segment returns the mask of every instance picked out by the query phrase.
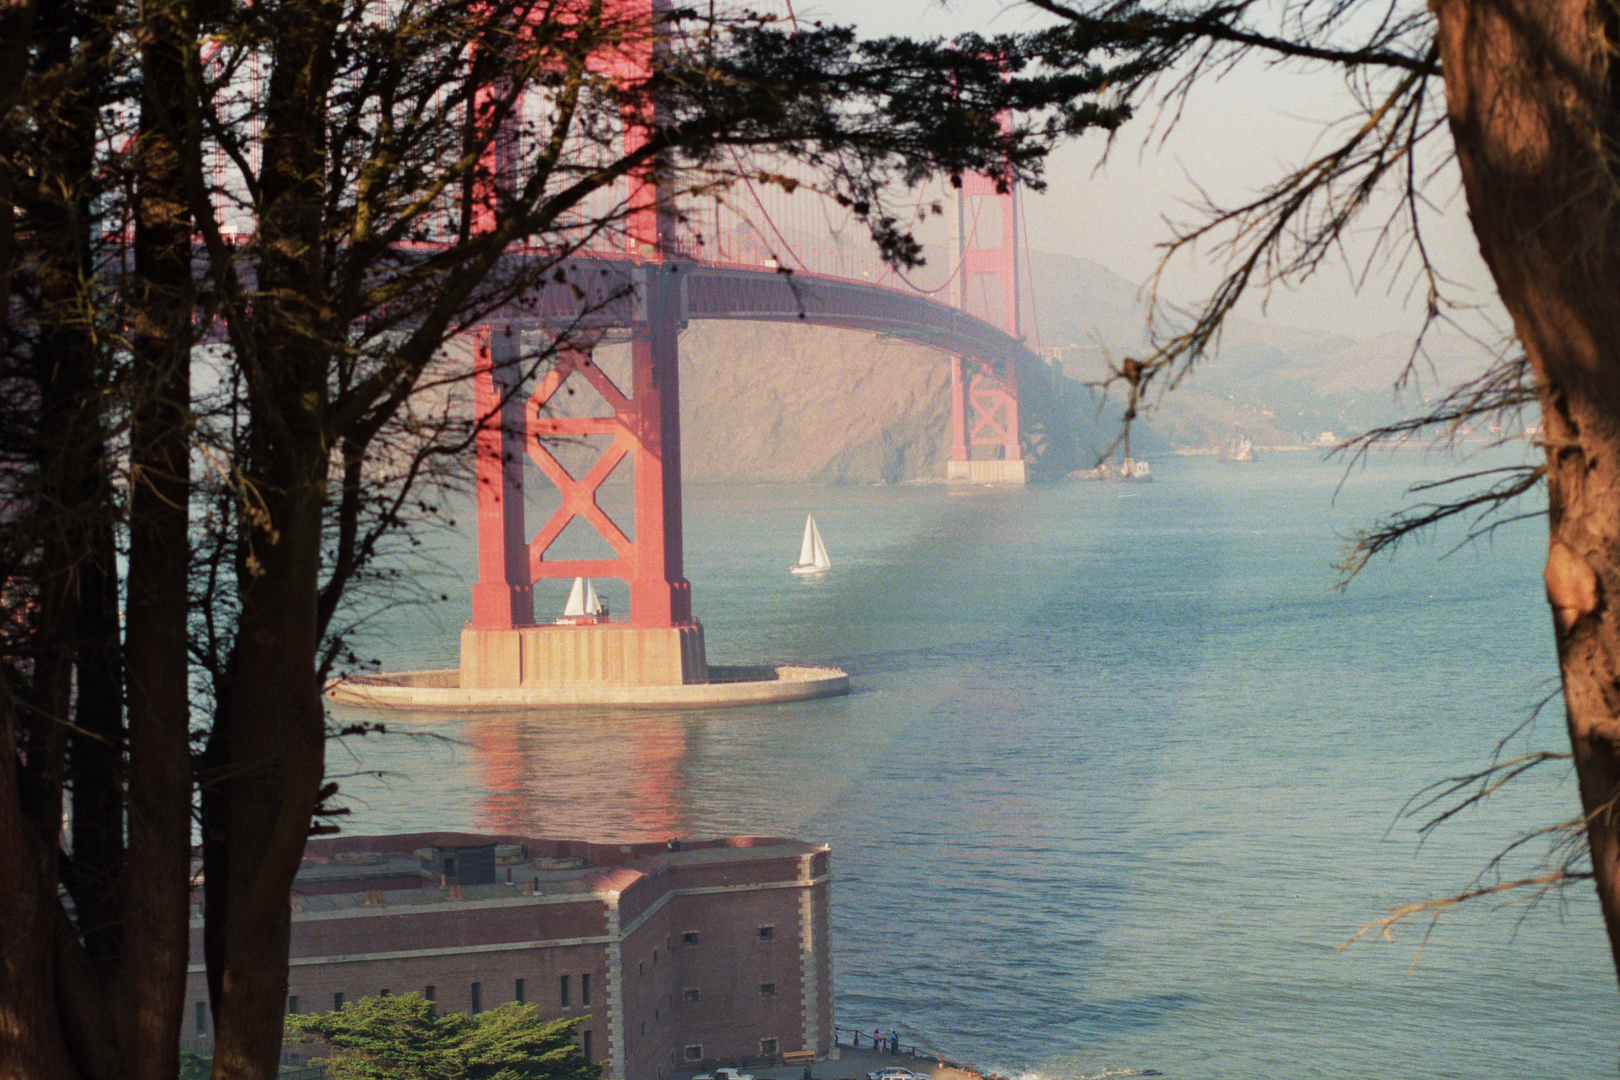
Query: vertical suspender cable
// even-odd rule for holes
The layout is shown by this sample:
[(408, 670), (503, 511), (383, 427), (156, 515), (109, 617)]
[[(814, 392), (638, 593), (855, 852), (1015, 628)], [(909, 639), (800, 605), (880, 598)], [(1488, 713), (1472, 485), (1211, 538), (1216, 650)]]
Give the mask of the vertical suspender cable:
[[(1035, 343), (1037, 353), (1041, 342), (1038, 317), (1038, 308), (1031, 254), (1028, 238), (1027, 218), (1025, 212), (1026, 199), (1018, 199), (1017, 204), (1019, 219), (1019, 239), (1022, 243), (1029, 293), (1032, 338)], [(1017, 261), (1015, 252), (1014, 269), (1017, 274)]]

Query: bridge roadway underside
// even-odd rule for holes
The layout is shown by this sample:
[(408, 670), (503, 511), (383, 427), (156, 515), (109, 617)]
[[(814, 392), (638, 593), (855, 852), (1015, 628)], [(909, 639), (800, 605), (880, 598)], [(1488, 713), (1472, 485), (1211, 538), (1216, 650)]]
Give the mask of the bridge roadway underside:
[(629, 327), (643, 317), (649, 274), (670, 274), (681, 293), (681, 322), (696, 319), (789, 322), (868, 331), (910, 340), (958, 356), (1011, 361), (1021, 366), (1041, 362), (1022, 340), (968, 313), (929, 297), (846, 278), (728, 264), (669, 261), (657, 263), (594, 256), (567, 259), (563, 267), (564, 281), (551, 281), (534, 302), (507, 307), (490, 315), (491, 323), (525, 329), (586, 332)]
[[(587, 337), (630, 328), (644, 319), (656, 274), (679, 295), (679, 325), (695, 320), (777, 322), (864, 331), (911, 341), (947, 354), (953, 365), (953, 445), (946, 478), (953, 482), (1023, 484), (1026, 477), (1018, 414), (1032, 404), (1051, 416), (1047, 379), (1028, 377), (1045, 366), (1023, 340), (986, 321), (931, 297), (848, 278), (743, 265), (672, 260), (654, 262), (597, 254), (563, 259), (561, 280), (551, 280), (534, 301), (492, 313), (493, 325)], [(511, 255), (513, 259), (550, 260), (544, 251)], [(975, 459), (974, 446), (989, 446), (993, 460)]]

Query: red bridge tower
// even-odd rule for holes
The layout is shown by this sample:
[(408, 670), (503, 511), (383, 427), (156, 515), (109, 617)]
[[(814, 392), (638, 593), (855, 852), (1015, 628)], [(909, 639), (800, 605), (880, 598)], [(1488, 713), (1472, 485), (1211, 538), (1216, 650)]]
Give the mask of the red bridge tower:
[[(1020, 436), (1017, 375), (1014, 358), (951, 355), (952, 451), (947, 467), (948, 481), (1023, 484), (1027, 478)], [(959, 194), (956, 232), (959, 266), (955, 279), (956, 307), (1002, 329), (1015, 339), (1021, 337), (1020, 300), (1017, 266), (1018, 237), (1015, 188), (998, 192), (994, 178), (980, 174), (965, 175)]]
[[(475, 411), (481, 422), (476, 448), (479, 578), (473, 589), (471, 617), (461, 636), (460, 687), (476, 689), (594, 685), (657, 686), (707, 682), (708, 674), (702, 629), (692, 616), (690, 590), (683, 568), (677, 340), (682, 321), (682, 263), (666, 257), (674, 248), (673, 216), (654, 164), (631, 178), (625, 234), (628, 253), (634, 260), (629, 387), (620, 387), (591, 359), (595, 341), (574, 334), (533, 389), (521, 385), (524, 366), (520, 335), (513, 327), (481, 327), (475, 339)], [(616, 577), (629, 584), (629, 620), (583, 619), (569, 625), (536, 622), (531, 588), (536, 580), (577, 577)], [(628, 535), (597, 502), (598, 488), (627, 456), (635, 478), (634, 524)], [(558, 487), (561, 503), (532, 538), (527, 535), (524, 510), (525, 465), (529, 460)], [(610, 559), (556, 559), (547, 556), (564, 529), (576, 518), (592, 528), (614, 553)], [(585, 381), (612, 410), (603, 416), (550, 416), (546, 405), (571, 377)], [(546, 447), (548, 439), (611, 436), (599, 460), (576, 480)], [(647, 68), (657, 35), (647, 35), (644, 42), (603, 60), (605, 70), (632, 78)], [(625, 115), (626, 152), (643, 145), (650, 116)], [(650, 26), (670, 8), (668, 0), (628, 0), (642, 5)]]

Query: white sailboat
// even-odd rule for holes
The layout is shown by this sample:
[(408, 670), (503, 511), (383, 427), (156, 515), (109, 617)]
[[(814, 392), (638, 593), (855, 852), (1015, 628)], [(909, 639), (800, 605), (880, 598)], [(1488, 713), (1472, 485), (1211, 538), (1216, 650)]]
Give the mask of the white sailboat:
[(831, 565), (822, 537), (812, 515), (807, 515), (798, 562), (790, 567), (790, 572), (797, 574), (819, 573), (828, 569)]
[(593, 622), (605, 620), (607, 613), (606, 607), (599, 597), (590, 578), (576, 577), (566, 603), (563, 615), (557, 622), (561, 624)]

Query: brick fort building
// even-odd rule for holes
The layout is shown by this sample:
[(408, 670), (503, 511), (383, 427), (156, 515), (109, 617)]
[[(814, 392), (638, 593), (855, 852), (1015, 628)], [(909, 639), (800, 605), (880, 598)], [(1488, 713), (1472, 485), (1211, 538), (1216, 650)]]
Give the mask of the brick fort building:
[[(460, 832), (312, 839), (295, 883), (287, 1011), (320, 1013), (365, 996), (419, 992), (447, 1011), (479, 1012), (514, 1000), (534, 1004), (545, 1017), (581, 1018), (579, 1042), (609, 1080), (662, 1080), (676, 1071), (714, 1065), (826, 1056), (832, 1045), (828, 847), (794, 840), (752, 837), (614, 845)], [(188, 983), (198, 1044), (211, 1036), (204, 969), (194, 963)], [(192, 957), (202, 957), (200, 916), (192, 918)]]

